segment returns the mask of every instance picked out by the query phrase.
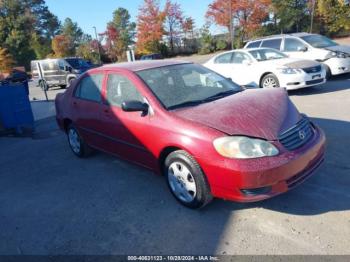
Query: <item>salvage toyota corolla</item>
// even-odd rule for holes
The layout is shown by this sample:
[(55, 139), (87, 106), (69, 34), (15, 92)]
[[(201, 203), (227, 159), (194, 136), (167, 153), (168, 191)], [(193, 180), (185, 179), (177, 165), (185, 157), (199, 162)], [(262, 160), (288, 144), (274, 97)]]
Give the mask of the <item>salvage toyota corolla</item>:
[(266, 89), (244, 90), (233, 82), (202, 66), (186, 62), (168, 61), (146, 61), (140, 62), (115, 64), (93, 69), (85, 73), (67, 89), (65, 93), (57, 96), (56, 101), (57, 122), (67, 135), (69, 144), (74, 154), (80, 157), (87, 156), (92, 149), (102, 150), (143, 166), (165, 176), (170, 190), (177, 200), (184, 205), (191, 208), (199, 208), (210, 202), (213, 197), (242, 202), (258, 201), (280, 194), (298, 185), (311, 175), (323, 160), (325, 144), (325, 136), (322, 130), (309, 120), (307, 116), (300, 114), (289, 98), (284, 89)]

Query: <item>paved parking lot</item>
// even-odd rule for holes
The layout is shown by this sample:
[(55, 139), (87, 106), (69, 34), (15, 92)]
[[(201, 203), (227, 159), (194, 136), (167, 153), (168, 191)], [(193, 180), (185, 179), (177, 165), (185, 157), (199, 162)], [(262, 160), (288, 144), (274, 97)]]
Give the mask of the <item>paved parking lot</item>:
[[(73, 156), (68, 146), (65, 135), (58, 131), (53, 119), (40, 120), (37, 124), (37, 133), (31, 138), (0, 137), (0, 254), (274, 254), (350, 254), (350, 164), (349, 159), (350, 137), (350, 75), (335, 78), (323, 86), (290, 92), (290, 97), (300, 110), (308, 115), (326, 131), (328, 146), (325, 163), (313, 177), (291, 192), (266, 201), (249, 204), (239, 204), (222, 200), (216, 200), (202, 210), (194, 211), (180, 206), (169, 193), (164, 178), (143, 169), (102, 153), (97, 153), (88, 159), (79, 159)], [(43, 99), (41, 91), (31, 86), (31, 98)], [(50, 98), (62, 90), (49, 91)]]

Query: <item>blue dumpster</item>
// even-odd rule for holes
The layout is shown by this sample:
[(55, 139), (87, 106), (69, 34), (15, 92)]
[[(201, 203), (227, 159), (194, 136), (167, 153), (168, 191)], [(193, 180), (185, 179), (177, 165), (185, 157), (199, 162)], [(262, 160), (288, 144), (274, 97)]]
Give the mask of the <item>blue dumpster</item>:
[(16, 132), (21, 132), (23, 128), (33, 128), (34, 120), (30, 102), (28, 96), (26, 83), (0, 83), (0, 122), (2, 126), (6, 129), (16, 129)]

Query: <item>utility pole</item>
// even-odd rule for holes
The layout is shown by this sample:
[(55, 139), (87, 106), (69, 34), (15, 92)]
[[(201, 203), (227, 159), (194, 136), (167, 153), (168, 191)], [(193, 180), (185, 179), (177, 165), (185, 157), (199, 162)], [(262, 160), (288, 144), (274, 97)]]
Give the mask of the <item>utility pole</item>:
[(98, 49), (99, 61), (101, 65), (102, 63), (100, 50), (100, 45), (97, 35), (97, 30), (95, 26), (93, 26), (95, 34), (95, 36), (98, 46), (97, 47)]
[(232, 0), (228, 0), (230, 1), (229, 7), (230, 11), (229, 9), (230, 19), (230, 36), (231, 46), (231, 50), (235, 49), (234, 48), (234, 34), (233, 21), (232, 17), (233, 19), (232, 6)]
[(311, 14), (310, 29), (310, 33), (312, 33), (313, 29), (314, 11), (315, 13), (315, 4), (316, 0), (312, 0), (312, 9)]

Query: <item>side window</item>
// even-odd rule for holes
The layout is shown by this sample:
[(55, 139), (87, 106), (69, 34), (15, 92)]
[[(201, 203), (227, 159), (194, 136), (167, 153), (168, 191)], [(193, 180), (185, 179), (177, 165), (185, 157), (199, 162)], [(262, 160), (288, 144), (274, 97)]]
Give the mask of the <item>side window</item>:
[(101, 94), (103, 78), (104, 74), (92, 74), (94, 75), (87, 76), (82, 79), (79, 84), (75, 92), (75, 96), (79, 98), (96, 102), (100, 102), (101, 100)]
[(301, 49), (305, 48), (305, 46), (302, 42), (297, 39), (291, 38), (285, 38), (284, 45), (284, 51), (291, 52), (299, 51)]
[(58, 65), (60, 70), (64, 70), (64, 65), (65, 65), (63, 61), (62, 60), (58, 60)]
[(220, 64), (224, 64), (231, 63), (231, 61), (232, 53), (228, 53), (221, 55), (216, 58), (214, 62), (215, 63)]
[(234, 52), (233, 55), (232, 63), (237, 64), (242, 64), (244, 61), (251, 62), (251, 61), (250, 57), (246, 54), (241, 52)]
[(143, 101), (143, 97), (132, 83), (130, 80), (123, 76), (118, 74), (111, 74), (108, 76), (107, 87), (107, 96), (106, 94), (108, 104), (116, 106), (121, 107), (121, 104), (125, 101), (132, 100)]
[(256, 48), (260, 46), (261, 42), (262, 41), (257, 41), (253, 42), (250, 42), (247, 46), (246, 48)]
[(262, 47), (266, 47), (273, 48), (279, 50), (280, 50), (281, 42), (282, 39), (280, 38), (275, 38), (277, 39), (264, 40), (262, 43)]

